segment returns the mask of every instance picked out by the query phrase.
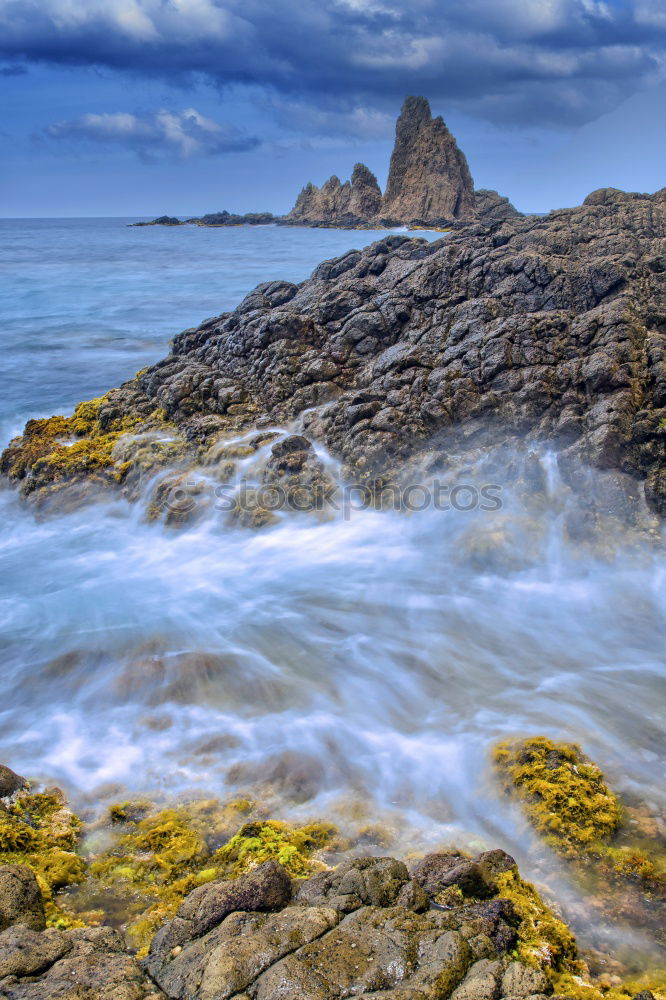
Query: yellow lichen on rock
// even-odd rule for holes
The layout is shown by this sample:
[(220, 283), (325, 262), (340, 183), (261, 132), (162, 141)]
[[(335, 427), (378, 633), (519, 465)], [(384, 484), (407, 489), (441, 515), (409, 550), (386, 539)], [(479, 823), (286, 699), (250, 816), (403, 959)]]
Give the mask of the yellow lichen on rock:
[(569, 929), (544, 902), (534, 886), (520, 877), (516, 867), (496, 876), (500, 896), (510, 900), (520, 921), (518, 929), (519, 940), (515, 956), (527, 964), (556, 971), (576, 969), (577, 950), (574, 936)]
[(494, 759), (506, 792), (519, 798), (527, 816), (534, 827), (559, 854), (574, 856), (601, 845), (615, 833), (623, 817), (618, 797), (606, 786), (602, 770), (584, 756), (580, 748), (573, 744), (556, 743), (546, 737), (533, 737), (518, 742), (504, 741), (495, 748)]
[(62, 928), (81, 925), (81, 921), (69, 917), (58, 904), (56, 893), (68, 886), (79, 883), (84, 879), (86, 868), (84, 860), (77, 852), (81, 829), (81, 821), (67, 806), (61, 792), (57, 788), (40, 794), (20, 792), (5, 810), (0, 813), (0, 864), (24, 864), (35, 873), (44, 899), (48, 925)]
[(315, 823), (295, 828), (277, 820), (245, 824), (227, 844), (216, 852), (215, 862), (227, 876), (236, 877), (267, 860), (274, 859), (284, 866), (293, 878), (306, 877), (325, 867), (312, 858), (313, 853), (325, 847), (337, 833), (337, 828), (331, 824)]
[(11, 441), (0, 458), (0, 470), (11, 479), (20, 481), (23, 495), (27, 496), (40, 489), (50, 488), (78, 479), (88, 479), (110, 483), (122, 481), (132, 463), (120, 462), (114, 452), (119, 441), (130, 432), (166, 426), (164, 410), (156, 410), (144, 417), (134, 414), (119, 414), (108, 395), (79, 403), (70, 417), (56, 416), (28, 421), (22, 435)]
[[(239, 818), (253, 811), (255, 805), (247, 800), (225, 803), (208, 800), (146, 814), (146, 803), (125, 803), (111, 807), (109, 819), (121, 829), (114, 846), (92, 859), (89, 868), (92, 896), (97, 901), (105, 892), (114, 894), (116, 911), (126, 906), (125, 932), (141, 955), (145, 953), (156, 930), (175, 913), (185, 896), (198, 886), (217, 879), (237, 877), (271, 857), (280, 861), (293, 877), (304, 877), (323, 867), (311, 856), (327, 844), (337, 831), (331, 824), (313, 823), (298, 828), (276, 821), (259, 821), (245, 824), (238, 830)], [(214, 844), (224, 838), (228, 842), (216, 850)]]

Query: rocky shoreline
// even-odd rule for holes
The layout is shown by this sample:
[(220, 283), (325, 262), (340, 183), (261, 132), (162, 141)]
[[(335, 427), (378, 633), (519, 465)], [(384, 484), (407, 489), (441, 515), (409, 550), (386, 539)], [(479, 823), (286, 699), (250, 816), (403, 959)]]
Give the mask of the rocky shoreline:
[[(579, 537), (609, 515), (625, 524), (650, 526), (644, 503), (658, 519), (666, 514), (666, 325), (666, 189), (649, 196), (604, 189), (591, 194), (579, 208), (557, 211), (539, 219), (519, 219), (465, 228), (435, 243), (396, 235), (323, 264), (300, 286), (279, 280), (259, 286), (232, 312), (215, 317), (175, 337), (169, 356), (102, 398), (80, 405), (73, 417), (31, 421), (3, 453), (0, 469), (33, 501), (43, 503), (66, 492), (82, 501), (100, 489), (121, 486), (127, 496), (137, 498), (149, 472), (170, 468), (182, 476), (201, 466), (222, 484), (232, 475), (235, 449), (224, 442), (255, 427), (256, 447), (267, 440), (265, 428), (300, 426), (290, 459), (277, 455), (265, 474), (270, 482), (289, 474), (301, 485), (322, 480), (312, 462), (312, 443), (322, 443), (340, 463), (344, 479), (370, 485), (422, 481), (438, 469), (450, 470), (491, 456), (500, 448), (546, 444), (557, 452), (560, 473), (581, 501), (572, 537)], [(602, 490), (592, 497), (586, 467), (598, 469)], [(538, 474), (531, 491), (539, 492)]]
[[(514, 859), (500, 848), (471, 855), (451, 847), (401, 860), (377, 855), (374, 843), (353, 844), (332, 824), (320, 821), (297, 827), (261, 817), (261, 805), (242, 798), (226, 804), (207, 799), (161, 809), (147, 801), (118, 803), (99, 820), (85, 824), (69, 809), (59, 789), (39, 790), (3, 766), (0, 808), (0, 997), (11, 1000), (143, 1000), (149, 996), (186, 1000), (338, 1000), (349, 995), (409, 1000), (541, 1000), (549, 996), (591, 1000), (663, 997), (662, 974), (656, 971), (622, 977), (622, 965), (601, 952), (580, 952), (575, 938), (552, 904), (519, 875)], [(615, 873), (595, 885), (601, 903), (637, 892), (643, 902), (613, 916), (636, 928), (639, 912), (650, 913), (657, 935), (663, 934), (664, 880), (662, 835), (653, 836), (649, 847), (633, 848), (621, 836), (637, 837), (629, 813), (607, 786), (599, 769), (575, 747), (537, 737), (499, 746), (495, 752), (497, 772), (510, 794), (517, 794), (538, 829), (541, 815), (576, 863), (597, 866), (612, 855)]]

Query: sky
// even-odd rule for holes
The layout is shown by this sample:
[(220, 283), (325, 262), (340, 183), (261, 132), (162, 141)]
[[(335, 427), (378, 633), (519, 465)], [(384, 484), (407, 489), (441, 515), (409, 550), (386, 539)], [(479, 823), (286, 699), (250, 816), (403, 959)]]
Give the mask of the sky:
[(305, 182), (322, 183), (332, 172), (348, 179), (356, 161), (365, 162), (385, 185), (397, 113), (406, 94), (427, 96), (435, 114), (441, 114), (467, 156), (476, 186), (497, 189), (527, 213), (577, 204), (594, 188), (610, 186), (651, 192), (666, 185), (666, 0), (178, 0), (0, 0), (0, 217), (24, 217), (196, 215), (216, 210), (287, 212)]

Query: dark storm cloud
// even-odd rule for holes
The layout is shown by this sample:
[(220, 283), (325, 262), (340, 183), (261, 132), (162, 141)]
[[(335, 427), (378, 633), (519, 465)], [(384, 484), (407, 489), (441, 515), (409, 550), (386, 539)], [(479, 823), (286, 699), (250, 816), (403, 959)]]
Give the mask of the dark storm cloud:
[[(585, 122), (610, 109), (632, 93), (663, 78), (665, 70), (666, 17), (662, 0), (473, 0), (452, 4), (434, 0), (280, 0), (87, 0), (0, 0), (0, 56), (78, 65), (97, 65), (172, 78), (203, 74), (222, 87), (234, 84), (259, 84), (278, 96), (284, 107), (300, 102), (323, 113), (350, 113), (360, 106), (386, 112), (408, 92), (426, 93), (434, 102), (507, 123), (570, 124)], [(351, 118), (351, 134), (359, 125)]]
[(219, 155), (250, 150), (259, 146), (259, 139), (245, 135), (233, 126), (217, 123), (192, 108), (179, 112), (162, 110), (140, 115), (122, 112), (100, 114), (88, 113), (76, 119), (51, 124), (44, 132), (48, 137), (63, 140), (84, 140), (126, 147), (137, 153), (142, 160), (153, 161), (166, 155), (184, 158), (194, 155)]
[(12, 77), (25, 75), (29, 72), (26, 67), (22, 65), (11, 65), (9, 66), (0, 67), (0, 76), (5, 77)]

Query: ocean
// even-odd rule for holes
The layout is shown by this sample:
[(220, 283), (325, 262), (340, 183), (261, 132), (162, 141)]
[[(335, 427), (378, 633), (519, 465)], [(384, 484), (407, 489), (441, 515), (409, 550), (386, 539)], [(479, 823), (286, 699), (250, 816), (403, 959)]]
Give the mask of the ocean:
[[(613, 785), (664, 806), (660, 679), (666, 642), (666, 565), (649, 549), (616, 550), (608, 559), (569, 550), (563, 542), (559, 479), (552, 454), (542, 452), (553, 501), (540, 515), (544, 542), (529, 559), (507, 520), (518, 508), (510, 495), (493, 530), (504, 532), (517, 558), (486, 566), (470, 555), (477, 522), (463, 512), (400, 515), (368, 511), (324, 524), (294, 517), (264, 532), (233, 528), (217, 517), (174, 530), (146, 520), (144, 507), (115, 497), (68, 514), (39, 517), (5, 484), (0, 494), (0, 620), (2, 628), (3, 698), (0, 707), (0, 761), (29, 776), (62, 786), (75, 804), (94, 809), (126, 796), (253, 795), (264, 798), (275, 816), (357, 818), (383, 826), (396, 851), (453, 842), (475, 848), (503, 846), (524, 862), (527, 874), (556, 869), (494, 782), (488, 756), (496, 739), (533, 732), (577, 741), (602, 765)], [(372, 232), (273, 228), (128, 228), (122, 219), (0, 221), (0, 303), (4, 372), (0, 411), (3, 446), (28, 418), (70, 411), (78, 401), (100, 395), (167, 353), (169, 337), (237, 304), (258, 282), (279, 278), (302, 281), (319, 262), (379, 238)]]

